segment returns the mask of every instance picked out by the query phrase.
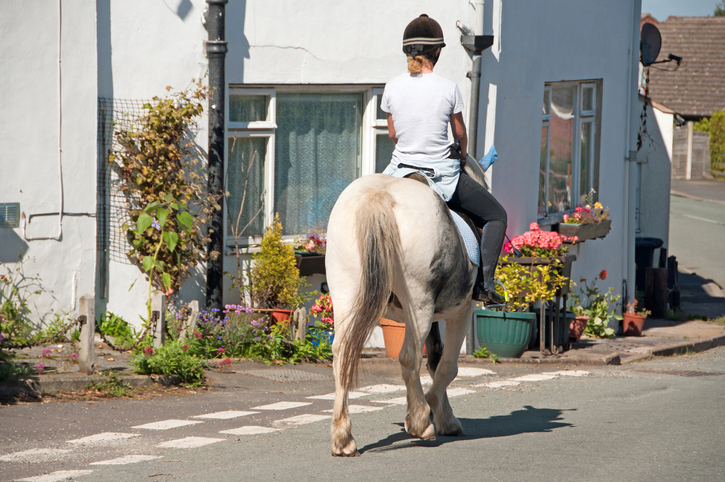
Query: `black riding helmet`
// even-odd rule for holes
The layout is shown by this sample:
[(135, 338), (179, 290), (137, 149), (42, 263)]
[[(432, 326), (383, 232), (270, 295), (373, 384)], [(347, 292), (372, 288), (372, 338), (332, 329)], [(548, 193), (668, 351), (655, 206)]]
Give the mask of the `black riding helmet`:
[(414, 57), (417, 55), (426, 55), (432, 53), (436, 48), (445, 46), (443, 32), (438, 22), (431, 18), (427, 14), (423, 14), (409, 23), (404, 32), (403, 39), (403, 52), (407, 55)]

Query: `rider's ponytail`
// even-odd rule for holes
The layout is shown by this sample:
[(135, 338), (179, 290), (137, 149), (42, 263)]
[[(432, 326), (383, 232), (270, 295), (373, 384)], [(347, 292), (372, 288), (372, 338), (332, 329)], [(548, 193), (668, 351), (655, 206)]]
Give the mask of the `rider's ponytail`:
[(421, 71), (424, 62), (429, 61), (424, 55), (417, 55), (413, 57), (409, 55), (407, 56), (408, 62), (408, 72), (415, 74), (419, 74)]

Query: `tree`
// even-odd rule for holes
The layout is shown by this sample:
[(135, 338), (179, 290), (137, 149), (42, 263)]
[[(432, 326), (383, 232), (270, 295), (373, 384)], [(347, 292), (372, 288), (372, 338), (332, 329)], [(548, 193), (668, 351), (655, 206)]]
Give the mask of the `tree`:
[(715, 6), (714, 16), (725, 16), (725, 0), (721, 0), (719, 4)]

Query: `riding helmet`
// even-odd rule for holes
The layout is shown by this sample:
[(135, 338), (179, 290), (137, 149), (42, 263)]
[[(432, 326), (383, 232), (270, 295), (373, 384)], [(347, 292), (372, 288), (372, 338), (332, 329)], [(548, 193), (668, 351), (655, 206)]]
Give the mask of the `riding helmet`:
[(443, 32), (438, 22), (431, 18), (427, 14), (423, 14), (409, 23), (404, 32), (403, 39), (403, 52), (413, 57), (417, 55), (426, 54), (435, 50), (436, 48), (445, 46)]

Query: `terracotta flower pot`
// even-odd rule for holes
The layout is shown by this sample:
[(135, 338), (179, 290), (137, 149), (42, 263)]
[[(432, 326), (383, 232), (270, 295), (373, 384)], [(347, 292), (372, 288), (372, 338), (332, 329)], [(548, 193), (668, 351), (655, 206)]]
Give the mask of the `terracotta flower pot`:
[(571, 341), (578, 342), (583, 334), (590, 316), (584, 315), (581, 316), (577, 316), (570, 318), (569, 333), (569, 340)]
[(384, 318), (380, 318), (380, 324), (383, 330), (384, 344), (387, 358), (398, 358), (398, 356), (403, 344), (405, 333), (405, 324)]
[(641, 336), (645, 324), (646, 316), (633, 313), (623, 313), (623, 331), (625, 336)]
[(283, 324), (288, 322), (292, 314), (292, 310), (288, 309), (274, 309), (270, 311), (270, 316), (272, 324), (276, 324), (278, 323)]

